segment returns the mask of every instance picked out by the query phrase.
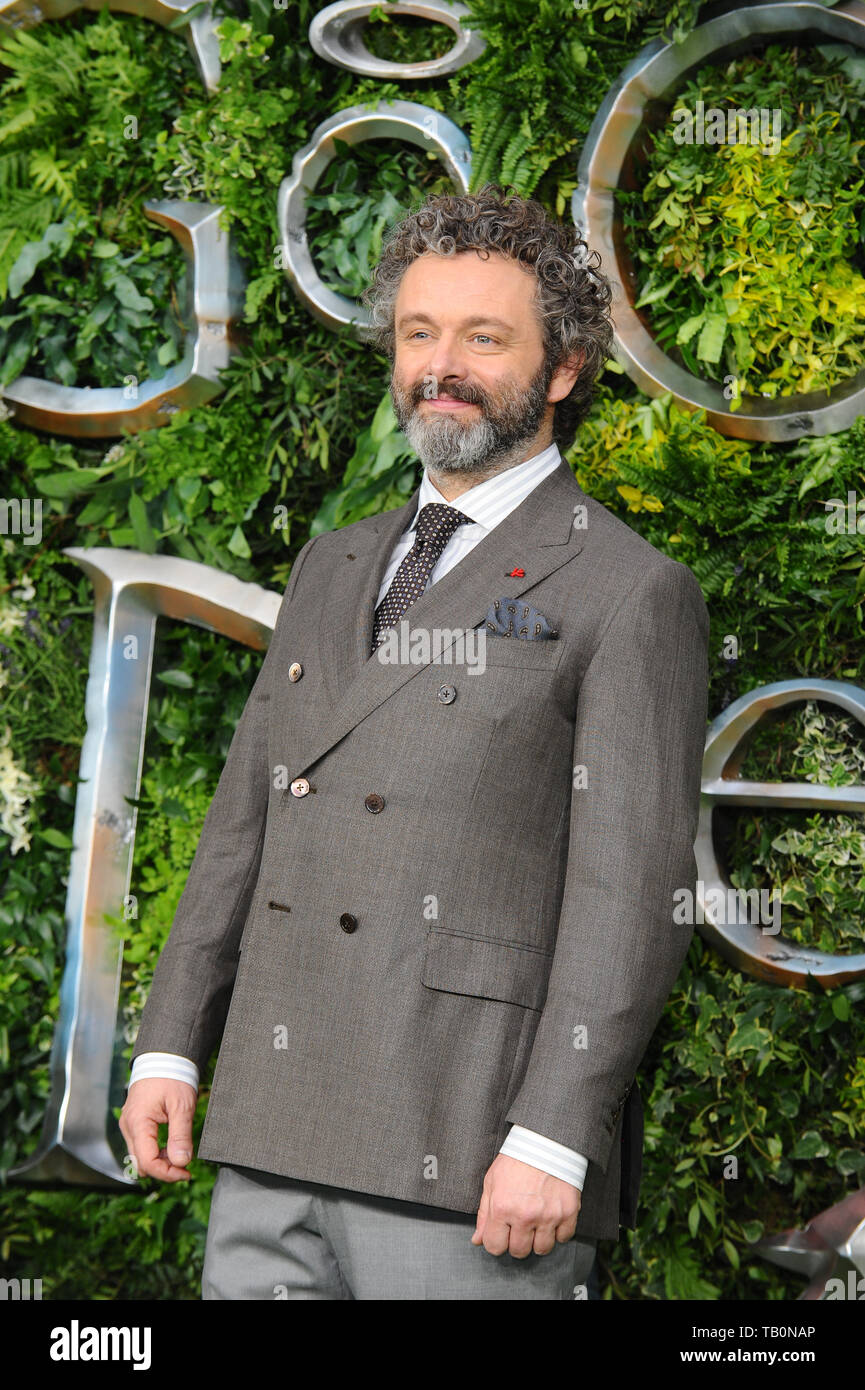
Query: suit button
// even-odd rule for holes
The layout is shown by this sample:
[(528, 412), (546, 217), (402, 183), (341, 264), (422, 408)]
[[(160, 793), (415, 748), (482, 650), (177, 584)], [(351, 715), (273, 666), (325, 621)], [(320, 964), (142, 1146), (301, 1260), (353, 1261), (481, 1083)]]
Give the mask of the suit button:
[(288, 677), (290, 681), (295, 682), (300, 679), (303, 673), (302, 665), (298, 662), (295, 662), (290, 665), (288, 672)]
[(301, 777), (293, 780), (290, 785), (290, 789), (292, 794), (297, 797), (305, 796), (310, 791), (310, 785), (307, 779)]
[(438, 689), (437, 698), (443, 703), (451, 703), (456, 697), (456, 688), (452, 685), (443, 685)]
[(347, 912), (340, 915), (339, 922), (342, 930), (347, 933), (353, 933), (356, 929), (358, 924), (356, 917), (352, 914)]
[(373, 813), (379, 813), (383, 808), (385, 803), (382, 796), (376, 793), (372, 793), (366, 796), (364, 803), (367, 810)]

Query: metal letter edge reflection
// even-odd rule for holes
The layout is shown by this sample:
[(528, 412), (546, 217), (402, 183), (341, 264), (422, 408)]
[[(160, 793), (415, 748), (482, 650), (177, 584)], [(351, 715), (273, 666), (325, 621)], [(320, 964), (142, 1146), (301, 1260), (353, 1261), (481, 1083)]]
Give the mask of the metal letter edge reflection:
[(777, 682), (753, 689), (731, 704), (709, 727), (704, 754), (699, 825), (695, 849), (705, 922), (697, 927), (699, 934), (736, 968), (759, 979), (779, 985), (806, 985), (811, 978), (827, 989), (865, 977), (865, 954), (843, 956), (803, 947), (778, 935), (765, 934), (759, 925), (747, 920), (747, 909), (735, 895), (736, 921), (718, 920), (706, 902), (709, 890), (721, 890), (727, 903), (735, 894), (717, 857), (713, 834), (713, 807), (727, 804), (795, 808), (858, 813), (865, 811), (865, 785), (833, 787), (814, 783), (751, 782), (737, 779), (736, 774), (746, 752), (742, 746), (747, 736), (768, 711), (806, 700), (820, 700), (837, 705), (865, 724), (865, 690), (850, 683), (827, 680), (800, 679)]
[(865, 1188), (860, 1188), (809, 1221), (803, 1230), (789, 1229), (777, 1235), (760, 1238), (753, 1246), (753, 1251), (777, 1266), (794, 1272), (809, 1280), (808, 1286), (796, 1301), (818, 1301), (842, 1299), (862, 1300), (862, 1278), (865, 1274)]
[(178, 410), (204, 404), (220, 392), (219, 371), (227, 365), (234, 349), (231, 330), (243, 313), (245, 276), (240, 261), (231, 249), (229, 234), (218, 226), (222, 206), (188, 201), (162, 201), (143, 205), (147, 218), (164, 226), (181, 244), (187, 265), (184, 321), (187, 331), (182, 359), (163, 376), (130, 386), (91, 388), (69, 387), (27, 375), (20, 376), (4, 389), (4, 401), (13, 411), (15, 423), (63, 435), (92, 438), (142, 431), (164, 424)]
[(285, 272), (297, 295), (317, 320), (334, 331), (353, 324), (360, 340), (368, 340), (371, 323), (370, 313), (363, 305), (327, 288), (316, 271), (306, 238), (306, 196), (314, 189), (321, 174), (336, 154), (333, 139), (337, 138), (353, 146), (369, 139), (399, 138), (422, 148), (435, 148), (452, 180), (463, 193), (468, 192), (471, 169), (471, 150), (466, 136), (450, 119), (428, 107), (413, 102), (395, 101), (372, 108), (357, 106), (344, 109), (321, 123), (314, 132), (311, 141), (294, 155), (291, 175), (284, 178), (278, 192), (278, 221)]
[[(122, 917), (131, 879), (137, 809), (126, 801), (139, 798), (156, 623), (160, 616), (191, 623), (263, 651), (269, 645), (282, 596), (188, 559), (110, 548), (65, 548), (63, 553), (80, 565), (92, 580), (95, 595), (93, 636), (86, 696), (86, 732), (82, 747), (66, 902), (66, 956), (51, 1057), (51, 1089), (39, 1145), (30, 1159), (8, 1173), (10, 1178), (42, 1184), (59, 1181), (102, 1187), (136, 1187), (136, 1181), (125, 1176), (107, 1133), (123, 945), (103, 914)], [(111, 1118), (115, 1145), (120, 1134)]]
[(672, 101), (688, 76), (707, 63), (721, 63), (756, 46), (767, 36), (807, 43), (812, 36), (865, 48), (865, 5), (855, 0), (830, 8), (805, 0), (734, 8), (693, 29), (680, 44), (655, 37), (623, 70), (601, 103), (584, 144), (578, 166), (578, 183), (572, 197), (572, 218), (591, 249), (600, 253), (604, 272), (613, 283), (616, 356), (623, 369), (651, 397), (670, 391), (677, 403), (689, 410), (705, 409), (707, 423), (724, 435), (746, 439), (773, 441), (831, 434), (849, 428), (865, 410), (865, 368), (828, 392), (819, 391), (769, 399), (743, 394), (738, 411), (732, 411), (720, 385), (695, 376), (668, 357), (648, 331), (634, 305), (633, 272), (622, 237), (621, 215), (613, 197), (625, 167), (632, 159), (647, 108)]
[[(100, 10), (106, 7), (109, 11), (122, 12), (148, 19), (164, 27), (169, 26), (180, 16), (198, 6), (200, 0), (39, 0), (0, 0), (0, 26), (12, 29), (32, 28), (45, 20), (61, 19), (81, 9)], [(209, 3), (201, 12), (192, 17), (185, 29), (188, 43), (206, 90), (212, 94), (218, 89), (221, 73), (219, 42), (215, 32), (216, 22)]]
[[(485, 51), (486, 43), (482, 36), (464, 26), (463, 21), (470, 17), (470, 10), (464, 5), (443, 0), (418, 0), (414, 3), (375, 4), (373, 0), (339, 0), (322, 9), (314, 16), (308, 31), (309, 42), (315, 53), (326, 61), (357, 74), (388, 79), (417, 79), (438, 77), (454, 72), (471, 63)], [(439, 58), (412, 63), (392, 62), (376, 57), (364, 45), (363, 34), (367, 19), (374, 8), (388, 15), (412, 15), (447, 25), (458, 38), (452, 49)]]

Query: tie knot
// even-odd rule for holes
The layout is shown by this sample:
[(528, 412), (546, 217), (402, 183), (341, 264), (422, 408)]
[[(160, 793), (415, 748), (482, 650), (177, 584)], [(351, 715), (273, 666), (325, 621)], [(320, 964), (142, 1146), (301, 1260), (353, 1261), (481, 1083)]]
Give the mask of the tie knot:
[(420, 510), (415, 527), (416, 544), (424, 545), (431, 541), (442, 549), (448, 540), (460, 525), (470, 522), (470, 518), (451, 506), (439, 503), (428, 503)]

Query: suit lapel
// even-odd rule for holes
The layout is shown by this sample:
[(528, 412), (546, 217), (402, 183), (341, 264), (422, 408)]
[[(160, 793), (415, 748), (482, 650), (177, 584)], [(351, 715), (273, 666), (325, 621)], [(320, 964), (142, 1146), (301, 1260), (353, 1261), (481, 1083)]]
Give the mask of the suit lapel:
[[(375, 603), (394, 545), (411, 522), (419, 495), (419, 488), (404, 506), (370, 519), (369, 526), (346, 537), (345, 551), (339, 554), (321, 609), (320, 646), (323, 675), (333, 702), (322, 721), (319, 736), (293, 771), (293, 777), (307, 770), (353, 728), (429, 663), (384, 663), (370, 654)], [(465, 630), (481, 625), (494, 598), (504, 595), (519, 597), (582, 550), (581, 532), (573, 528), (574, 506), (585, 497), (567, 463), (563, 460), (522, 502), (441, 579), (416, 601), (405, 615), (412, 628)], [(507, 577), (514, 567), (526, 571), (523, 578)]]
[(341, 696), (359, 676), (370, 657), (375, 602), (394, 547), (413, 519), (419, 496), (418, 487), (404, 506), (368, 519), (364, 527), (358, 527), (338, 553), (333, 572), (321, 609), (319, 631), (319, 644), (323, 675), (333, 706), (338, 705)]

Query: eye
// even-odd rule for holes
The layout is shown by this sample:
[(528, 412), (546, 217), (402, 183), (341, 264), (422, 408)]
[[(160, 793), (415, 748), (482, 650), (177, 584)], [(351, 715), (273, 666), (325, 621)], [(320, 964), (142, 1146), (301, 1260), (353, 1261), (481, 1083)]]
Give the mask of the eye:
[[(473, 340), (484, 339), (486, 343), (494, 343), (495, 339), (491, 335), (483, 333), (477, 333), (473, 335)], [(409, 341), (416, 338), (420, 335), (424, 336), (428, 336), (427, 330), (415, 330), (407, 335)]]

